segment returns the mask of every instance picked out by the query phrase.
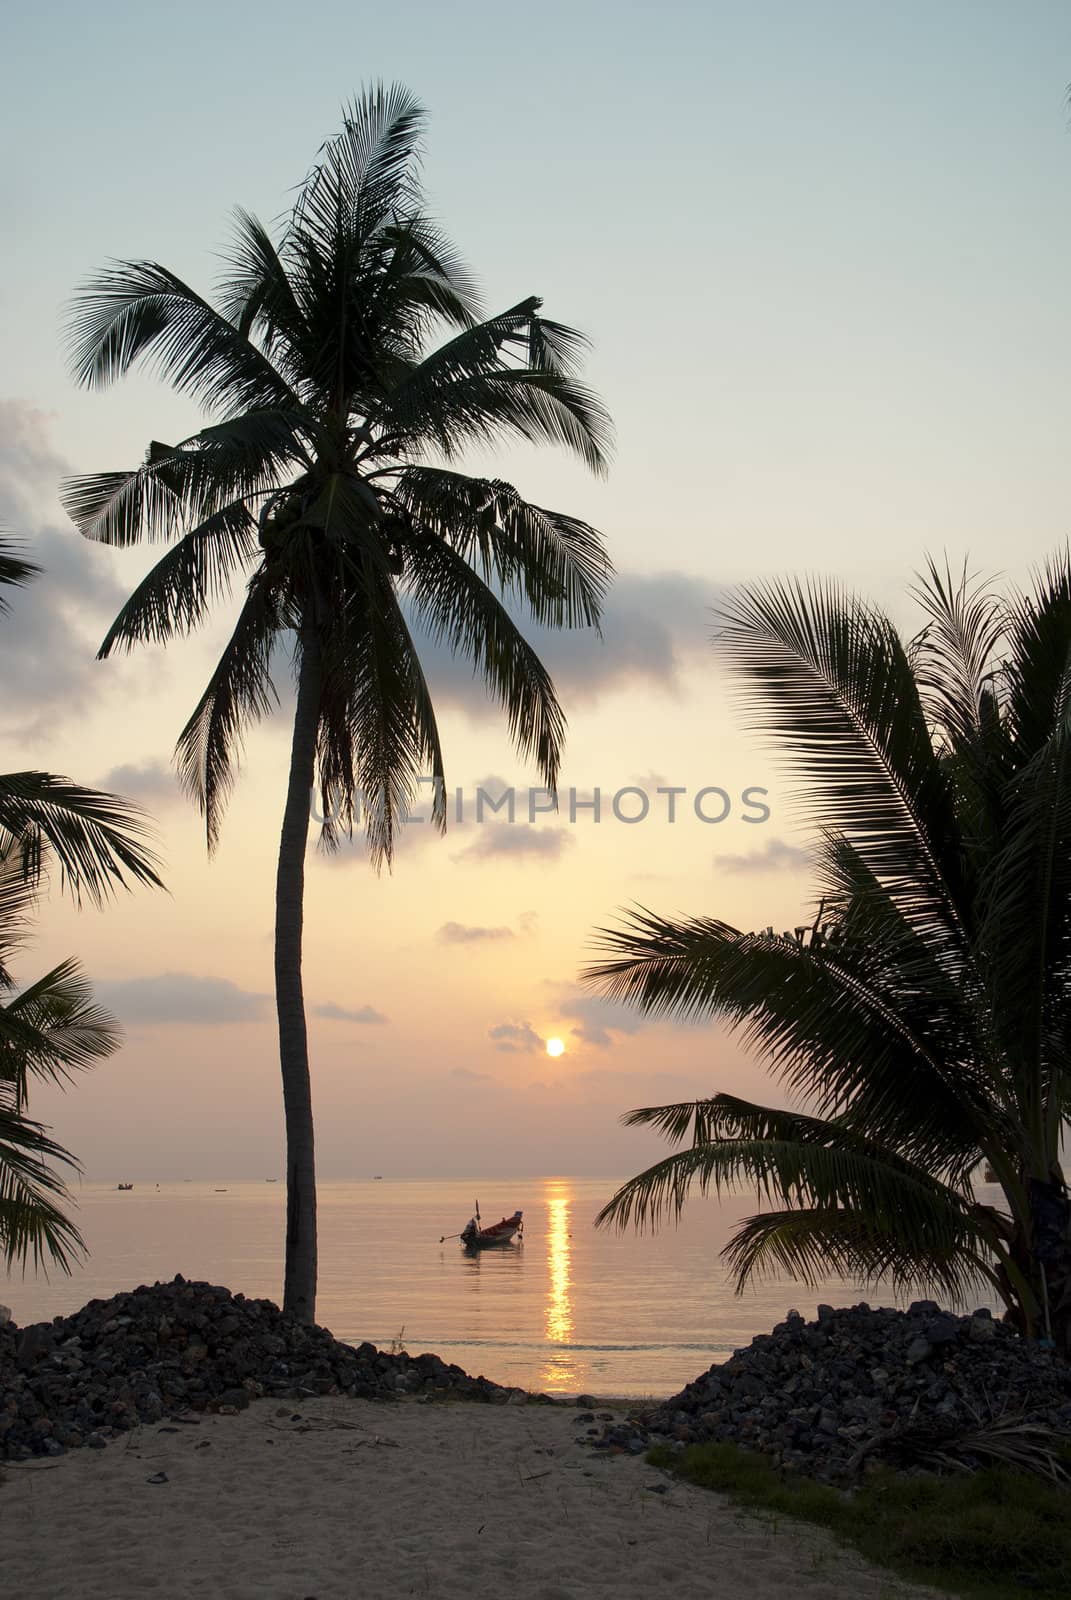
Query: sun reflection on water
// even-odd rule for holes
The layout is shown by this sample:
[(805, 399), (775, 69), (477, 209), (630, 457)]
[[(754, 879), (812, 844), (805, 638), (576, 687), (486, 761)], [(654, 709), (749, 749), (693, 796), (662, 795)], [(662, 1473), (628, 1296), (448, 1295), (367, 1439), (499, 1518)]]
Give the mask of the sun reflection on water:
[(570, 1192), (566, 1189), (557, 1189), (547, 1196), (547, 1237), (548, 1286), (545, 1312), (545, 1337), (549, 1345), (559, 1347), (548, 1351), (542, 1381), (548, 1391), (574, 1389), (576, 1382), (576, 1369), (572, 1351), (564, 1347), (571, 1343), (574, 1329), (571, 1295)]

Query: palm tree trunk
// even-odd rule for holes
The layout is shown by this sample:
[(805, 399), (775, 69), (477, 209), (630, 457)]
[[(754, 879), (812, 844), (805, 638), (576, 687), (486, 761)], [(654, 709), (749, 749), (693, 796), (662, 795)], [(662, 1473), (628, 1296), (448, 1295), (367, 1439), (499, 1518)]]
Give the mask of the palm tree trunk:
[(1028, 1183), (1031, 1214), (1030, 1244), (1033, 1274), (1038, 1284), (1041, 1307), (1040, 1332), (1066, 1360), (1071, 1354), (1071, 1199), (1060, 1167), (1054, 1159), (1044, 1178), (1031, 1178)]
[(279, 851), (276, 892), (275, 979), (286, 1133), (287, 1209), (283, 1311), (305, 1323), (314, 1322), (317, 1273), (316, 1207), (313, 1122), (302, 970), (304, 865), (310, 817), (310, 799), (313, 786), (322, 671), (319, 639), (314, 629), (304, 629), (300, 641), (301, 655), (288, 787)]

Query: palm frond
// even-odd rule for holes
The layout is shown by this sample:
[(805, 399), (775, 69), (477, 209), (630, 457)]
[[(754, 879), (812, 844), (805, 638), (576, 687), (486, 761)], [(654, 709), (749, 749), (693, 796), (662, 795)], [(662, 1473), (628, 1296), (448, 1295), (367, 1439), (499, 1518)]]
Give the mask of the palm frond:
[(1014, 764), (1002, 776), (1000, 837), (988, 851), (980, 877), (979, 902), (983, 911), (981, 938), (987, 954), (994, 1033), (1009, 1059), (1021, 1064), (1014, 1090), (1023, 1122), (1043, 1144), (1032, 1157), (1042, 1170), (1049, 1163), (1044, 1148), (1058, 1149), (1060, 1127), (1071, 1109), (1071, 1055), (1066, 1044), (1071, 1026), (1071, 804), (1071, 560), (1066, 551), (1039, 576), (1032, 593), (1014, 596), (1009, 606), (1008, 653), (1004, 668), (1008, 729), (1013, 740)]
[(678, 1141), (693, 1127), (694, 1141), (624, 1184), (595, 1219), (599, 1225), (655, 1227), (667, 1217), (679, 1217), (694, 1186), (702, 1194), (752, 1186), (770, 1208), (744, 1221), (724, 1251), (740, 1290), (754, 1274), (784, 1273), (812, 1284), (832, 1273), (855, 1279), (889, 1278), (897, 1284), (930, 1282), (958, 1295), (979, 1277), (993, 1281), (990, 1255), (996, 1244), (995, 1233), (968, 1195), (858, 1133), (847, 1121), (828, 1121), (721, 1096), (691, 1105), (648, 1108), (629, 1114), (626, 1122), (656, 1126)]
[(598, 626), (603, 602), (613, 571), (602, 537), (592, 526), (572, 517), (525, 501), (510, 483), (473, 477), (431, 466), (411, 465), (400, 472), (392, 494), (426, 531), (446, 541), (467, 561), (474, 561), (485, 580), (505, 593), (522, 599), (539, 623), (564, 627)]
[(342, 131), (322, 146), (319, 159), (304, 180), (294, 210), (294, 226), (311, 234), (322, 247), (330, 248), (340, 229), (367, 234), (397, 212), (404, 214), (418, 201), (417, 176), (419, 169), (419, 143), (427, 114), (404, 86), (376, 84), (344, 108)]
[(57, 1162), (77, 1170), (77, 1161), (49, 1137), (44, 1127), (15, 1112), (0, 1083), (0, 1256), (8, 1267), (30, 1264), (39, 1269), (52, 1263), (68, 1274), (86, 1250), (78, 1229), (62, 1211), (59, 1203), (68, 1203), (70, 1198), (64, 1182), (48, 1163)]
[(1017, 748), (1027, 758), (1047, 745), (1065, 710), (1068, 635), (1071, 630), (1071, 548), (1067, 548), (1050, 560), (1036, 576), (1032, 591), (1012, 595), (1008, 603), (1007, 648), (1003, 676), (1009, 722)]
[(907, 1223), (905, 1218), (814, 1206), (760, 1213), (744, 1221), (723, 1253), (740, 1290), (755, 1276), (786, 1276), (813, 1286), (832, 1276), (863, 1283), (889, 1282), (897, 1292), (929, 1289), (960, 1305), (982, 1286), (994, 1286), (989, 1240), (953, 1209), (935, 1206), (930, 1214)]
[(637, 908), (616, 928), (600, 930), (599, 942), (611, 957), (584, 970), (582, 981), (610, 1000), (636, 1007), (649, 1016), (692, 1020), (723, 1016), (794, 1091), (810, 1098), (821, 1116), (851, 1115), (855, 1127), (923, 1160), (939, 1158), (968, 1169), (977, 1162), (981, 1133), (1002, 1122), (992, 1083), (974, 1055), (964, 1049), (948, 1054), (944, 1037), (929, 1037), (926, 1012), (912, 1018), (909, 985), (897, 986), (895, 964), (884, 974), (880, 965), (885, 951), (864, 938), (815, 946), (770, 933), (744, 933), (713, 919), (669, 920)]
[(216, 848), (224, 808), (233, 783), (245, 728), (268, 715), (278, 700), (271, 675), (273, 646), (282, 622), (266, 576), (259, 570), (253, 575), (235, 628), (195, 710), (179, 737), (176, 750), (180, 779), (205, 818), (209, 850)]
[(969, 574), (966, 564), (957, 578), (946, 563), (943, 571), (931, 557), (924, 575), (911, 592), (929, 620), (912, 644), (910, 656), (920, 698), (928, 722), (938, 732), (945, 750), (951, 753), (971, 747), (991, 725), (991, 710), (998, 674), (999, 650), (1007, 625), (1007, 607), (986, 583)]
[(528, 364), (533, 370), (551, 372), (562, 376), (577, 377), (582, 367), (582, 359), (591, 348), (590, 341), (582, 332), (537, 314), (532, 316), (529, 323)]
[(7, 587), (21, 587), (33, 581), (40, 573), (40, 567), (25, 558), (22, 553), (24, 546), (0, 531), (0, 617), (10, 614), (10, 603), (2, 591)]
[[(890, 1215), (932, 1227), (933, 1208), (949, 1209), (971, 1222), (971, 1203), (962, 1192), (854, 1130), (847, 1120), (825, 1120), (718, 1097), (691, 1109), (696, 1136), (690, 1145), (670, 1155), (623, 1185), (598, 1215), (599, 1224), (654, 1226), (667, 1217), (679, 1217), (693, 1184), (701, 1194), (719, 1193), (745, 1183), (762, 1198), (790, 1205), (860, 1210), (887, 1223)], [(626, 1120), (635, 1124), (669, 1122), (679, 1129), (682, 1107), (663, 1107), (632, 1112)]]
[(90, 474), (66, 480), (61, 489), (61, 501), (83, 536), (122, 548), (144, 539), (167, 540), (238, 501), (260, 498), (277, 487), (284, 474), (303, 471), (309, 461), (300, 434), (308, 420), (303, 413), (272, 411), (230, 417), (173, 447), (153, 440), (140, 467), (125, 471)]
[(284, 262), (264, 225), (242, 208), (237, 208), (235, 239), (228, 257), (228, 274), (221, 289), (220, 310), (245, 338), (256, 336), (260, 345), (285, 375), (289, 376), (290, 351), (300, 346), (307, 335), (307, 325)]
[[(386, 256), (375, 284), (373, 302), (382, 317), (392, 313), (400, 326), (409, 326), (413, 333), (429, 331), (437, 320), (462, 329), (477, 325), (481, 315), (480, 293), (475, 278), (452, 242), (425, 213), (416, 212), (384, 226), (378, 238)], [(406, 314), (410, 309), (415, 314), (410, 324)]]
[(260, 554), (256, 520), (240, 500), (222, 508), (183, 536), (140, 582), (111, 625), (98, 651), (98, 659), (105, 659), (117, 649), (130, 650), (135, 644), (146, 642), (161, 644), (192, 631), (205, 620), (212, 604), (229, 593), (234, 579)]
[(453, 652), (469, 660), (491, 694), (505, 709), (511, 738), (522, 755), (534, 757), (546, 788), (555, 790), (565, 734), (565, 719), (548, 672), (499, 600), (463, 560), (443, 541), (430, 538), (419, 541), (407, 590), (416, 615), (433, 640), (444, 640)]
[(10, 969), (10, 961), (27, 937), (31, 917), (39, 896), (39, 885), (25, 871), (22, 853), (18, 839), (9, 836), (0, 839), (0, 994), (13, 985)]
[(163, 265), (147, 260), (118, 261), (83, 284), (73, 299), (68, 319), (74, 380), (86, 388), (100, 388), (122, 377), (141, 361), (174, 388), (213, 409), (229, 412), (300, 408), (297, 396), (263, 353), (208, 302)]
[[(432, 776), (432, 823), (441, 829), (446, 825), (443, 756), (432, 701), (415, 646), (383, 562), (367, 547), (348, 554), (349, 577), (328, 640), (324, 642), (319, 765), (321, 787), (331, 802), (324, 815), (337, 815), (339, 825), (348, 832), (363, 807), (367, 841), (374, 866), (391, 863), (399, 825), (420, 801), (419, 780)], [(331, 849), (338, 833), (333, 822), (325, 825), (323, 843)]]
[(532, 322), (542, 302), (532, 297), (463, 331), (427, 356), (394, 386), (378, 410), (376, 419), (383, 428), (383, 446), (395, 451), (431, 442), (451, 458), (467, 446), (513, 435), (531, 443), (550, 443), (567, 448), (598, 474), (607, 470), (613, 432), (607, 412), (594, 393), (556, 367), (522, 365), (529, 352)]
[(864, 1460), (881, 1460), (898, 1468), (945, 1472), (972, 1472), (984, 1466), (1002, 1465), (1065, 1485), (1071, 1478), (1066, 1462), (1066, 1435), (1058, 1429), (1027, 1421), (1024, 1415), (977, 1414), (969, 1421), (908, 1420), (863, 1442), (849, 1466), (855, 1472)]
[(770, 584), (749, 588), (726, 607), (720, 650), (742, 678), (742, 700), (750, 722), (775, 742), (802, 782), (797, 795), (820, 826), (846, 836), (909, 919), (943, 945), (950, 964), (964, 958), (967, 938), (963, 920), (968, 911), (952, 789), (935, 751), (907, 653), (888, 618), (827, 584)]
[(27, 1098), (29, 1079), (36, 1078), (62, 1084), (114, 1053), (122, 1038), (115, 1016), (94, 1002), (92, 988), (77, 961), (69, 958), (16, 994), (7, 997), (0, 1009), (0, 1042), (3, 1046), (4, 1063), (0, 1076), (13, 1087), (16, 1109), (21, 1109)]
[(146, 842), (151, 830), (149, 820), (137, 806), (121, 797), (72, 784), (65, 778), (33, 770), (0, 776), (0, 835), (18, 841), (24, 872), (34, 881), (40, 876), (47, 851), (53, 854), (60, 867), (62, 883), (78, 900), (84, 895), (98, 906), (131, 881), (162, 888), (157, 858)]

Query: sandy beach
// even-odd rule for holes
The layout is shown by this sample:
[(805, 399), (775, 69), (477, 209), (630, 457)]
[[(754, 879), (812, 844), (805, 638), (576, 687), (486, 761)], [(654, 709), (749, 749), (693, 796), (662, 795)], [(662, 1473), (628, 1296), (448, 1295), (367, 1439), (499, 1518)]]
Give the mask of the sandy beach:
[(4, 1591), (31, 1600), (125, 1600), (151, 1595), (163, 1600), (398, 1600), (409, 1595), (444, 1600), (581, 1600), (601, 1596), (634, 1600), (662, 1593), (729, 1600), (931, 1600), (931, 1593), (874, 1571), (817, 1530), (761, 1520), (706, 1492), (675, 1482), (634, 1456), (597, 1457), (574, 1441), (583, 1431), (571, 1409), (404, 1402), (393, 1405), (330, 1397), (293, 1406), (265, 1400), (236, 1416), (203, 1415), (198, 1422), (144, 1426), (102, 1451), (77, 1450), (60, 1459), (7, 1466), (0, 1496)]

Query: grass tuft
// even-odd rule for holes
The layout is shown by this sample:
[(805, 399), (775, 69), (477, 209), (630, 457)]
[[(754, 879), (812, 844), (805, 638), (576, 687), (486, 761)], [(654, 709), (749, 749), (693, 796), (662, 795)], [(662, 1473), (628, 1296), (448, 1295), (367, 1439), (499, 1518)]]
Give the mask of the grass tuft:
[(726, 1443), (691, 1446), (676, 1456), (667, 1446), (654, 1447), (647, 1460), (698, 1486), (724, 1493), (750, 1508), (790, 1516), (825, 1528), (873, 1562), (913, 1581), (931, 1585), (968, 1600), (1013, 1600), (1016, 1595), (1032, 1595), (1038, 1600), (1067, 1600), (1071, 1567), (1071, 1489), (1004, 1466), (950, 1476), (902, 1476), (881, 1468), (850, 1493), (782, 1471), (765, 1457)]

